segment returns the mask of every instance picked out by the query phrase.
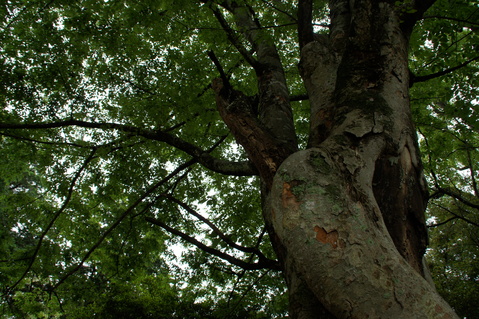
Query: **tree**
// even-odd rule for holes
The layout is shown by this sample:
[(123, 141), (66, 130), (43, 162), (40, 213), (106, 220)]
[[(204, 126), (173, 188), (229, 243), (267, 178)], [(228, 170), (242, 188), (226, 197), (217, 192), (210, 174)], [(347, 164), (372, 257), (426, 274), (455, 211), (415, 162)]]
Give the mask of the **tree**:
[[(466, 68), (471, 76), (478, 57), (473, 45), (477, 37), (477, 5), (467, 1), (374, 1), (370, 0), (314, 2), (310, 0), (290, 1), (117, 1), (51, 1), (9, 1), (2, 7), (2, 80), (1, 146), (6, 154), (2, 164), (2, 210), (3, 254), (4, 304), (14, 309), (22, 293), (31, 293), (37, 285), (50, 295), (73, 295), (71, 290), (97, 278), (112, 292), (112, 282), (122, 278), (142, 292), (145, 286), (176, 287), (182, 280), (151, 272), (165, 262), (167, 246), (180, 239), (198, 249), (183, 253), (194, 270), (186, 285), (207, 288), (209, 293), (224, 301), (231, 314), (249, 298), (269, 300), (259, 308), (246, 308), (244, 313), (271, 316), (282, 303), (281, 274), (287, 287), (290, 318), (376, 318), (457, 317), (431, 284), (423, 258), (428, 242), (425, 215), (428, 194), (409, 97), (411, 86), (426, 96), (431, 90), (416, 85)], [(164, 298), (147, 300), (166, 304), (179, 292), (165, 288)], [(454, 62), (443, 56), (453, 44), (465, 49), (455, 51)], [(475, 87), (466, 85), (456, 87), (455, 99)], [(65, 312), (66, 297), (58, 296), (58, 313)], [(474, 101), (461, 105), (465, 112), (473, 111)], [(185, 288), (178, 295), (186, 300), (192, 296)], [(229, 292), (212, 287), (221, 283), (230, 287)], [(145, 273), (158, 278), (155, 282), (144, 279)], [(202, 299), (193, 293), (193, 306)], [(125, 304), (111, 302), (113, 309)], [(427, 102), (419, 106), (425, 113)], [(207, 205), (209, 214), (200, 211)]]

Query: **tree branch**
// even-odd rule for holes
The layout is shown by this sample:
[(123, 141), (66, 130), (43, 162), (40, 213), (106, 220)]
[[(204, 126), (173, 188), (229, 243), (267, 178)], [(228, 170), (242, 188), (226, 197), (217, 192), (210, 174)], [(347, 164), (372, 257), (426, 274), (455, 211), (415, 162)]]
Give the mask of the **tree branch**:
[(453, 220), (458, 219), (458, 217), (454, 216), (450, 218), (445, 221), (438, 223), (430, 225), (425, 226), (428, 228), (433, 228), (441, 226), (448, 223)]
[(342, 54), (348, 40), (350, 31), (351, 31), (350, 27), (352, 20), (351, 6), (351, 2), (347, 0), (329, 0), (330, 15), (331, 25), (329, 36), (331, 43), (331, 47), (338, 53)]
[(434, 16), (425, 16), (421, 19), (437, 19), (448, 20), (463, 23), (475, 26), (479, 26), (479, 22), (470, 21), (462, 19), (451, 17), (442, 16), (436, 15), (432, 15)]
[(103, 130), (113, 129), (124, 132), (130, 133), (152, 140), (163, 142), (180, 150), (195, 158), (200, 164), (209, 169), (216, 172), (227, 175), (242, 176), (250, 176), (258, 174), (250, 162), (234, 162), (215, 158), (200, 148), (173, 135), (160, 130), (150, 130), (128, 125), (113, 123), (96, 123), (70, 119), (63, 121), (47, 123), (23, 123), (19, 124), (5, 123), (0, 123), (0, 129), (47, 129), (60, 128), (74, 126), (95, 129), (105, 129)]
[[(54, 290), (72, 275), (78, 271), (83, 265), (90, 256), (102, 243), (109, 234), (113, 232), (118, 225), (129, 215), (148, 197), (153, 194), (156, 190), (178, 174), (180, 172), (197, 163), (197, 159), (193, 159), (179, 166), (173, 171), (164, 178), (157, 183), (153, 185), (144, 193), (129, 207), (123, 213), (103, 234), (97, 241), (88, 251), (80, 262), (61, 278), (58, 283), (54, 286), (52, 290)], [(217, 147), (221, 144), (222, 140), (217, 141), (207, 152), (211, 152)], [(155, 200), (148, 204), (146, 208), (142, 211), (145, 211), (151, 207), (158, 197)]]
[(431, 195), (432, 198), (437, 197), (441, 194), (447, 195), (459, 201), (465, 205), (472, 208), (477, 209), (479, 209), (479, 205), (474, 203), (466, 199), (457, 191), (453, 191), (452, 189), (448, 188), (444, 188), (437, 186), (437, 189), (434, 194)]
[(176, 229), (170, 227), (161, 221), (157, 219), (150, 217), (145, 217), (145, 220), (153, 224), (161, 227), (170, 233), (180, 237), (184, 240), (204, 251), (210, 254), (218, 257), (231, 263), (232, 264), (244, 269), (250, 270), (265, 269), (265, 268), (279, 270), (280, 268), (277, 262), (260, 262), (252, 264), (236, 258), (204, 244), (192, 237)]
[(474, 166), (475, 162), (473, 160), (471, 156), (471, 153), (469, 149), (466, 150), (467, 154), (468, 162), (471, 179), (474, 192), (476, 198), (479, 198), (479, 192), (476, 179), (476, 172), (474, 168)]
[[(259, 99), (258, 104), (260, 122), (271, 134), (277, 141), (281, 141), (283, 147), (292, 153), (296, 151), (298, 146), (291, 108), (289, 101), (289, 92), (281, 59), (273, 40), (268, 33), (261, 29), (261, 26), (252, 7), (246, 4), (238, 3), (235, 1), (225, 0), (220, 4), (234, 16), (236, 26), (241, 31), (256, 53), (257, 62), (253, 67), (256, 73), (258, 82), (258, 95)], [(282, 113), (282, 117), (277, 115)], [(238, 135), (234, 136), (238, 139)]]
[(127, 208), (115, 222), (108, 227), (108, 228), (100, 237), (96, 242), (88, 251), (77, 265), (73, 267), (57, 282), (53, 288), (53, 291), (64, 282), (72, 275), (78, 271), (89, 258), (91, 255), (103, 242), (116, 228), (125, 218), (129, 215), (148, 197), (153, 194), (156, 190), (167, 182), (181, 171), (198, 162), (194, 159), (183, 164), (178, 167), (172, 172), (167, 176), (147, 189), (134, 203)]
[(416, 76), (412, 74), (411, 75), (410, 83), (410, 87), (412, 87), (414, 83), (424, 82), (429, 80), (449, 74), (461, 68), (466, 66), (471, 63), (477, 60), (479, 60), (479, 56), (476, 57), (471, 59), (457, 66), (431, 74), (422, 76)]
[(261, 1), (266, 4), (266, 5), (271, 7), (277, 11), (285, 15), (291, 19), (291, 20), (295, 22), (291, 24), (296, 24), (297, 20), (295, 17), (286, 11), (281, 9), (277, 6), (276, 6), (272, 3), (268, 1), (264, 0)]
[(30, 142), (40, 144), (69, 147), (84, 148), (94, 148), (97, 146), (91, 145), (83, 145), (75, 143), (66, 143), (54, 142), (39, 140), (29, 138), (6, 133), (2, 132), (0, 132), (0, 136), (5, 136), (13, 139)]
[(210, 8), (223, 29), (226, 33), (229, 40), (238, 51), (251, 66), (255, 69), (258, 67), (257, 61), (248, 51), (241, 42), (233, 29), (229, 25), (221, 12), (218, 8), (211, 5)]
[(405, 33), (409, 35), (412, 31), (416, 23), (422, 18), (424, 14), (437, 0), (415, 0), (413, 3), (412, 8), (410, 2), (403, 1), (403, 5), (405, 6), (404, 14), (401, 17), (403, 21), (402, 25), (402, 29)]
[(289, 102), (299, 101), (308, 100), (309, 98), (308, 94), (300, 94), (298, 95), (291, 95), (289, 100), (291, 101)]
[(222, 239), (225, 243), (231, 247), (246, 253), (251, 253), (258, 256), (260, 262), (266, 263), (271, 262), (276, 262), (269, 259), (260, 251), (255, 247), (246, 247), (239, 245), (233, 241), (227, 236), (215, 225), (211, 221), (204, 217), (185, 203), (168, 194), (163, 194), (162, 196), (172, 201), (180, 206), (184, 209), (189, 213), (210, 227), (216, 235)]
[(455, 213), (449, 209), (441, 205), (432, 203), (434, 204), (433, 205), (440, 208), (449, 213), (455, 217), (464, 221), (468, 223), (477, 227), (479, 227), (479, 224), (465, 217)]
[(221, 64), (218, 59), (213, 50), (212, 50), (208, 52), (208, 55), (216, 67), (219, 73), (221, 78), (225, 84), (226, 86), (231, 87), (230, 83), (229, 82), (229, 78), (226, 74)]
[(299, 44), (300, 50), (308, 43), (314, 41), (314, 34), (312, 20), (312, 13), (313, 5), (312, 0), (299, 0), (298, 7), (298, 30)]
[[(241, 303), (246, 296), (259, 282), (259, 281), (267, 275), (271, 269), (267, 269), (267, 270), (255, 279), (253, 283), (251, 283), (248, 287), (241, 295), (241, 296), (238, 300), (234, 305), (229, 312), (227, 317), (229, 317), (233, 315), (235, 310)], [(228, 307), (234, 295), (235, 290), (239, 281), (237, 281), (234, 286), (229, 295), (228, 302)]]
[(264, 126), (253, 112), (250, 98), (246, 96), (241, 92), (229, 89), (223, 85), (222, 79), (218, 78), (213, 81), (212, 88), (216, 94), (216, 102), (220, 115), (238, 142), (243, 146), (249, 157), (254, 163), (257, 168), (260, 175), (267, 187), (271, 184), (276, 170), (284, 159), (292, 153), (287, 149), (271, 134), (271, 130)]

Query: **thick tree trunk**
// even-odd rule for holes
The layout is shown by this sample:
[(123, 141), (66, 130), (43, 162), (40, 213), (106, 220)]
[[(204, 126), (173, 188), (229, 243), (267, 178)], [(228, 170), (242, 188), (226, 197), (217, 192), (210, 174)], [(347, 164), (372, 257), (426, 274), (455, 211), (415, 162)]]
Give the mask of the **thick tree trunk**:
[(311, 120), (310, 149), (295, 153), (283, 162), (274, 179), (268, 207), (275, 233), (285, 250), (285, 273), (289, 280), (291, 293), (307, 295), (313, 294), (329, 313), (318, 315), (307, 311), (313, 307), (303, 304), (304, 311), (292, 310), (293, 317), (310, 318), (452, 318), (456, 315), (423, 277), (425, 273), (422, 260), (427, 241), (424, 214), (427, 196), (408, 100), (409, 74), (407, 62), (407, 38), (401, 29), (401, 22), (393, 5), (368, 1), (355, 1), (351, 13), (337, 0), (337, 22), (329, 38), (321, 38), (304, 45), (302, 52), (302, 73), (311, 101)]
[[(411, 26), (405, 26), (400, 13), (404, 11), (392, 2), (331, 0), (331, 28), (329, 36), (314, 36), (311, 24), (300, 25), (301, 62), (300, 69), (310, 100), (311, 108), (309, 149), (295, 152), (295, 140), (285, 80), (275, 47), (268, 44), (261, 46), (254, 39), (256, 30), (246, 34), (256, 46), (258, 60), (254, 62), (259, 84), (259, 118), (253, 111), (253, 100), (234, 90), (221, 81), (216, 81), (214, 87), (220, 114), (259, 171), (263, 186), (263, 215), (275, 250), (282, 265), (290, 296), (290, 317), (296, 318), (457, 318), (454, 313), (425, 278), (428, 274), (422, 263), (427, 241), (424, 216), (427, 194), (409, 105), (408, 34)], [(303, 0), (300, 4), (300, 16), (309, 17), (313, 1)], [(250, 21), (238, 7), (230, 6), (241, 21)]]

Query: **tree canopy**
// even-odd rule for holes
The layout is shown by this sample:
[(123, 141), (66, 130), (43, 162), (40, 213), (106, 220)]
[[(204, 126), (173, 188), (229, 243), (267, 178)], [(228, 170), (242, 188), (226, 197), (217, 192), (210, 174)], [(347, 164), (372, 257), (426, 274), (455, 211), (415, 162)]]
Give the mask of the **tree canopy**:
[[(0, 112), (0, 281), (2, 285), (1, 314), (7, 317), (70, 318), (102, 317), (121, 318), (279, 318), (287, 315), (286, 288), (261, 215), (261, 187), (257, 171), (218, 113), (212, 82), (222, 77), (249, 99), (259, 98), (254, 67), (256, 50), (232, 12), (220, 1), (174, 1), (8, 0), (1, 6), (0, 39), (0, 101), (2, 108)], [(479, 83), (479, 3), (465, 0), (438, 0), (417, 23), (410, 38), (411, 103), (431, 195), (428, 213), (431, 238), (428, 256), (438, 289), (461, 316), (477, 317), (479, 285), (479, 207), (478, 164), (479, 116), (477, 112)], [(308, 98), (299, 74), (298, 15), (296, 1), (237, 1), (233, 4), (255, 17), (248, 36), (277, 46), (288, 84), (299, 148), (307, 148), (310, 121)], [(330, 23), (327, 1), (316, 1), (313, 13), (315, 33), (327, 32)]]

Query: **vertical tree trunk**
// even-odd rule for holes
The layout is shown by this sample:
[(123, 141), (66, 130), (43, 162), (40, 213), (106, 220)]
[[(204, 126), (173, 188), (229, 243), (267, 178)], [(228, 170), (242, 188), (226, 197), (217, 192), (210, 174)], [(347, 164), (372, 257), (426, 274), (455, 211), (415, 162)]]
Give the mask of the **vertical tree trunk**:
[[(311, 109), (309, 149), (297, 152), (286, 85), (276, 48), (267, 42), (258, 45), (257, 27), (251, 27), (247, 36), (256, 47), (257, 59), (253, 65), (258, 75), (259, 101), (259, 119), (252, 111), (252, 100), (219, 81), (214, 84), (220, 114), (258, 169), (263, 185), (263, 215), (275, 250), (282, 265), (290, 296), (290, 317), (296, 318), (456, 318), (455, 314), (424, 278), (426, 273), (422, 260), (427, 242), (424, 214), (427, 196), (415, 132), (409, 108), (408, 30), (401, 19), (401, 9), (393, 3), (368, 0), (330, 0), (331, 26), (329, 36), (314, 36), (311, 23), (299, 24), (301, 51), (300, 69), (310, 100)], [(230, 9), (245, 30), (252, 21), (247, 11), (231, 2)], [(310, 19), (312, 0), (304, 0), (300, 3), (299, 18)]]
[(311, 101), (311, 120), (310, 149), (296, 153), (283, 162), (274, 179), (268, 207), (275, 232), (287, 252), (284, 258), (291, 288), (301, 287), (291, 293), (313, 294), (328, 313), (324, 314), (293, 311), (293, 317), (316, 318), (451, 318), (456, 315), (423, 277), (425, 273), (422, 261), (427, 241), (424, 214), (427, 196), (413, 123), (411, 119), (408, 95), (409, 79), (407, 46), (408, 42), (395, 7), (391, 4), (356, 0), (352, 9), (346, 2), (332, 1), (333, 28), (330, 37), (319, 38), (303, 46), (301, 70)]

